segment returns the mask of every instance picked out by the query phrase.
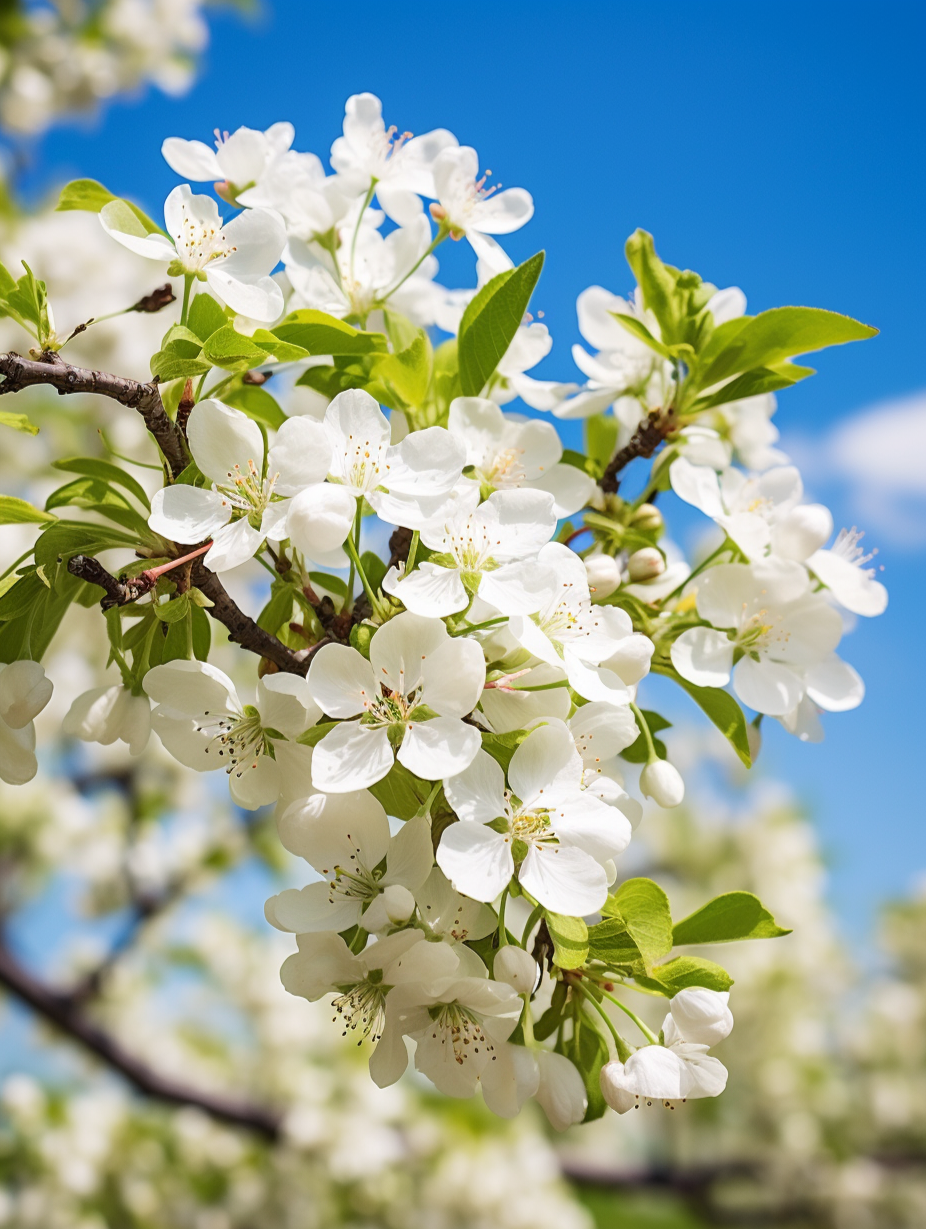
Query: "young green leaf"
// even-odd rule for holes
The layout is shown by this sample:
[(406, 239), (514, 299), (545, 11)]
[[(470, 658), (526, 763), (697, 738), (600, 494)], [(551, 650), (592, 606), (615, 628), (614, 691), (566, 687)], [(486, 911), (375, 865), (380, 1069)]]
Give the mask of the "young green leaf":
[(207, 293), (196, 294), (190, 306), (187, 321), (187, 328), (198, 337), (201, 342), (205, 342), (216, 332), (229, 324), (229, 320), (220, 304)]
[(134, 477), (126, 473), (118, 466), (101, 458), (70, 457), (51, 462), (54, 468), (67, 472), (94, 477), (109, 483), (118, 485), (129, 491), (147, 510), (150, 506), (146, 492)]
[(326, 313), (312, 309), (301, 309), (291, 313), (279, 324), (273, 327), (272, 333), (279, 339), (300, 347), (311, 355), (361, 355), (388, 352), (388, 343), (384, 334), (363, 332)]
[(714, 962), (698, 957), (682, 956), (650, 969), (648, 977), (635, 975), (635, 980), (645, 987), (672, 996), (684, 988), (697, 986), (724, 992), (733, 984), (733, 979), (726, 970)]
[(415, 776), (401, 764), (396, 762), (386, 777), (369, 787), (370, 791), (383, 806), (388, 814), (402, 820), (408, 820), (414, 816), (426, 800), (430, 791), (429, 784)]
[(4, 411), (0, 411), (0, 425), (16, 430), (33, 435), (38, 434), (39, 428), (33, 424), (25, 414), (16, 413)]
[(608, 913), (613, 909), (618, 913), (648, 966), (669, 953), (672, 947), (672, 923), (668, 899), (663, 889), (648, 878), (634, 878), (624, 882), (608, 900), (603, 912)]
[(498, 274), (479, 291), (464, 311), (458, 337), (458, 350), (461, 388), (464, 396), (479, 395), (511, 343), (522, 321), (543, 266), (544, 253), (540, 252), (518, 267)]
[(815, 369), (799, 366), (790, 362), (785, 362), (771, 367), (760, 367), (736, 377), (711, 394), (698, 398), (691, 407), (691, 412), (698, 412), (735, 401), (781, 390), (792, 386), (815, 373)]
[(742, 940), (780, 937), (793, 932), (777, 925), (772, 915), (754, 894), (743, 891), (733, 891), (716, 897), (673, 927), (674, 945), (708, 944)]
[(38, 523), (57, 520), (57, 518), (46, 511), (42, 511), (26, 501), (16, 497), (7, 495), (0, 495), (0, 524)]
[(588, 927), (582, 919), (547, 911), (545, 915), (547, 927), (554, 944), (554, 961), (561, 969), (575, 969), (584, 965), (588, 957), (589, 950)]
[(728, 740), (745, 766), (751, 767), (751, 760), (745, 715), (734, 697), (720, 688), (696, 686), (678, 674), (671, 666), (654, 663), (651, 667), (654, 673), (659, 673), (671, 678), (688, 693)]
[(101, 184), (91, 179), (74, 180), (62, 189), (56, 211), (83, 211), (99, 213), (114, 201), (127, 208), (142, 226), (144, 234), (159, 233), (166, 233), (146, 215), (141, 209), (122, 198), (118, 198)]
[(640, 950), (630, 933), (622, 917), (618, 915), (615, 907), (611, 905), (609, 911), (610, 915), (588, 929), (589, 951), (589, 958), (601, 961), (611, 967), (628, 965), (638, 967), (642, 972), (646, 963)]

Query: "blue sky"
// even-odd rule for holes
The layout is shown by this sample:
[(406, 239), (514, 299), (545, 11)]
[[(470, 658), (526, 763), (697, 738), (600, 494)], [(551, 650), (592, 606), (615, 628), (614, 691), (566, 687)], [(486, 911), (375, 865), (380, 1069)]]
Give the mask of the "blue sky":
[[(624, 238), (639, 224), (654, 232), (661, 255), (721, 285), (742, 285), (754, 311), (789, 302), (842, 310), (881, 328), (878, 339), (812, 359), (820, 374), (781, 398), (777, 423), (807, 469), (812, 494), (832, 504), (838, 523), (867, 525), (892, 595), (888, 615), (862, 625), (844, 644), (845, 654), (863, 672), (870, 693), (862, 710), (830, 719), (823, 747), (802, 747), (776, 728), (768, 733), (761, 767), (789, 779), (813, 810), (834, 868), (832, 895), (849, 929), (857, 933), (873, 904), (926, 871), (926, 829), (918, 820), (923, 662), (915, 635), (923, 592), (923, 539), (902, 531), (901, 516), (923, 518), (926, 457), (917, 465), (910, 431), (926, 419), (926, 379), (922, 367), (924, 236), (924, 107), (920, 74), (926, 15), (922, 4), (571, 3), (433, 5), (356, 1), (340, 12), (299, 0), (267, 1), (257, 22), (219, 16), (198, 83), (182, 100), (151, 93), (113, 106), (99, 120), (55, 131), (40, 143), (22, 183), (35, 196), (67, 178), (92, 175), (156, 213), (176, 179), (157, 154), (163, 136), (208, 137), (213, 129), (294, 120), (298, 147), (326, 154), (350, 93), (369, 89), (383, 97), (387, 121), (417, 133), (443, 125), (471, 144), (505, 186), (523, 185), (535, 196), (535, 219), (506, 245), (517, 260), (544, 246), (550, 252), (535, 305), (544, 311), (556, 343), (540, 374), (571, 379), (576, 294), (595, 281), (623, 294), (633, 285), (622, 255)], [(906, 463), (899, 495), (891, 468), (868, 475), (866, 458), (882, 447), (888, 428)], [(893, 422), (851, 416), (906, 396), (910, 410)], [(466, 285), (471, 279), (469, 261), (454, 251), (444, 281)], [(855, 422), (848, 444), (841, 423)]]

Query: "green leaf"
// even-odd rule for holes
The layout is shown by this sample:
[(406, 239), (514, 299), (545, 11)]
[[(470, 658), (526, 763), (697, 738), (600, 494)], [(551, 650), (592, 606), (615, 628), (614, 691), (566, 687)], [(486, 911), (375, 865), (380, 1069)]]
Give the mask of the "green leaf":
[(105, 206), (116, 201), (128, 208), (142, 225), (145, 234), (158, 233), (166, 233), (150, 219), (141, 209), (122, 198), (116, 197), (100, 183), (91, 179), (74, 180), (62, 189), (56, 209), (60, 211), (83, 211), (100, 213)]
[(672, 358), (675, 347), (671, 348), (656, 339), (642, 321), (636, 316), (623, 312), (613, 311), (609, 313), (622, 327), (657, 353), (666, 358)]
[(383, 334), (362, 332), (326, 313), (312, 309), (301, 309), (291, 313), (271, 331), (280, 340), (299, 346), (312, 355), (361, 355), (388, 352), (387, 339)]
[(220, 304), (207, 293), (198, 293), (193, 299), (189, 309), (187, 320), (187, 326), (198, 338), (203, 343), (216, 332), (229, 324), (229, 320)]
[(386, 332), (394, 352), (400, 352), (409, 348), (422, 331), (404, 315), (392, 309), (383, 310)]
[(585, 964), (589, 953), (589, 938), (587, 926), (583, 919), (546, 911), (545, 915), (547, 927), (554, 944), (554, 961), (561, 969), (575, 969)]
[(386, 777), (369, 787), (370, 792), (379, 800), (388, 814), (403, 821), (412, 818), (425, 802), (430, 792), (429, 784), (415, 776), (401, 764), (396, 762)]
[(648, 966), (669, 953), (673, 944), (671, 915), (668, 899), (663, 889), (648, 878), (634, 878), (624, 882), (608, 901), (602, 913), (616, 910)]
[(137, 545), (137, 537), (105, 525), (93, 523), (79, 524), (72, 522), (60, 522), (49, 526), (41, 534), (35, 546), (34, 557), (37, 565), (50, 571), (59, 560), (64, 563), (76, 554), (98, 555), (101, 551), (113, 548), (134, 549)]
[(190, 604), (187, 594), (182, 594), (172, 600), (153, 604), (152, 609), (156, 617), (165, 624), (172, 624), (186, 617), (189, 610)]
[[(409, 347), (396, 353), (383, 356), (375, 362), (372, 373), (377, 381), (382, 383), (386, 392), (398, 394), (402, 406), (417, 408), (424, 402), (430, 384), (432, 364), (432, 347), (424, 331), (420, 330)], [(386, 398), (387, 405), (396, 398)]]
[(675, 945), (706, 944), (752, 939), (774, 938), (792, 933), (790, 929), (781, 928), (755, 895), (744, 891), (733, 891), (716, 897), (674, 926), (673, 935)]
[(815, 373), (814, 369), (787, 362), (771, 367), (760, 367), (744, 373), (730, 381), (712, 394), (699, 398), (691, 407), (692, 412), (698, 412), (731, 402), (777, 391), (792, 386)]
[(527, 730), (518, 730), (503, 734), (482, 733), (482, 748), (496, 760), (506, 773), (512, 757), (517, 748), (529, 734)]
[(375, 553), (371, 551), (365, 551), (361, 556), (361, 565), (369, 583), (374, 592), (380, 590), (387, 571), (386, 563)]
[(336, 721), (323, 722), (311, 727), (298, 736), (295, 741), (300, 744), (312, 747), (322, 740), (322, 738), (340, 723)]
[(13, 496), (5, 495), (0, 495), (0, 524), (10, 524), (39, 523), (58, 519), (50, 514), (35, 507), (26, 501)]
[(566, 1056), (570, 1058), (576, 1066), (585, 1084), (588, 1101), (588, 1106), (583, 1122), (593, 1121), (603, 1116), (607, 1109), (600, 1085), (600, 1070), (610, 1057), (607, 1040), (586, 1016), (579, 1016), (575, 1022), (573, 1036), (565, 1047)]
[(144, 489), (136, 479), (122, 470), (119, 466), (100, 458), (70, 457), (51, 462), (53, 467), (62, 471), (95, 477), (107, 482), (121, 486), (132, 494), (146, 509), (150, 508), (149, 499)]
[(2, 411), (0, 414), (0, 425), (8, 427), (15, 430), (33, 435), (38, 434), (39, 428), (33, 424), (25, 414)]
[(540, 252), (515, 269), (502, 272), (488, 282), (477, 294), (464, 311), (459, 330), (458, 348), (461, 389), (464, 396), (479, 395), (511, 343), (522, 321), (543, 266), (544, 253)]
[(720, 965), (699, 957), (682, 956), (651, 969), (648, 977), (635, 976), (635, 980), (647, 987), (672, 996), (684, 988), (697, 986), (720, 991), (728, 990), (733, 983), (733, 978)]
[(130, 508), (126, 498), (114, 490), (103, 480), (91, 477), (80, 477), (51, 492), (46, 501), (46, 510), (70, 505), (87, 508), (99, 508), (105, 505), (120, 506), (125, 509)]
[[(163, 383), (175, 380), (181, 380), (201, 375), (211, 370), (212, 364), (203, 357), (199, 345), (199, 340), (189, 330), (183, 329), (183, 334), (189, 333), (189, 338), (182, 335), (174, 335), (150, 360), (150, 367), (152, 374), (158, 377)], [(176, 326), (178, 333), (181, 326)]]
[(698, 371), (698, 386), (708, 387), (735, 374), (761, 367), (774, 367), (792, 356), (805, 354), (825, 348), (875, 336), (878, 330), (844, 315), (822, 309), (802, 307), (779, 307), (746, 319), (728, 342), (715, 354), (715, 340), (721, 329), (717, 331), (704, 355), (707, 365)]
[(227, 323), (209, 337), (203, 346), (203, 357), (212, 364), (228, 370), (246, 370), (267, 360), (267, 351), (248, 337), (237, 332), (232, 325)]
[(563, 1018), (563, 1014), (566, 1003), (568, 989), (564, 981), (559, 981), (554, 984), (550, 1005), (534, 1025), (534, 1036), (536, 1040), (543, 1041), (557, 1030)]
[(0, 661), (9, 662), (25, 657), (38, 661), (42, 659), (70, 605), (90, 588), (85, 583), (65, 572), (53, 589), (45, 584), (35, 569), (30, 569), (0, 600), (0, 617), (5, 623), (0, 630)]
[(643, 295), (644, 306), (653, 312), (659, 324), (665, 342), (675, 341), (680, 315), (680, 307), (677, 291), (677, 271), (664, 264), (656, 254), (652, 235), (639, 228), (629, 238), (625, 246), (626, 258), (634, 273)]
[(191, 632), (193, 652), (195, 658), (200, 661), (208, 661), (211, 644), (211, 622), (205, 610), (193, 600), (190, 607), (191, 613)]
[(696, 686), (685, 679), (669, 665), (654, 664), (650, 667), (655, 672), (671, 678), (686, 691), (728, 740), (745, 766), (749, 768), (752, 764), (749, 746), (746, 718), (737, 701), (727, 692), (719, 688)]
[(222, 401), (240, 410), (256, 421), (277, 431), (286, 420), (286, 416), (276, 400), (263, 387), (246, 384), (224, 390), (221, 397)]
[(593, 416), (585, 420), (585, 437), (586, 451), (590, 459), (599, 465), (598, 474), (602, 473), (615, 452), (620, 425), (612, 412)]
[(257, 618), (257, 625), (274, 636), (280, 627), (291, 620), (293, 612), (294, 592), (292, 585), (281, 580), (274, 580), (271, 586), (271, 594), (270, 598)]
[(45, 282), (36, 279), (26, 261), (21, 261), (23, 267), (26, 271), (13, 288), (8, 290), (5, 295), (6, 306), (19, 315), (23, 321), (30, 323), (35, 327), (40, 347), (44, 349), (53, 335), (53, 331), (50, 321)]
[(611, 967), (627, 965), (637, 966), (642, 972), (646, 963), (642, 953), (628, 930), (627, 925), (613, 905), (609, 907), (618, 915), (605, 917), (601, 922), (588, 928), (589, 958), (602, 961)]

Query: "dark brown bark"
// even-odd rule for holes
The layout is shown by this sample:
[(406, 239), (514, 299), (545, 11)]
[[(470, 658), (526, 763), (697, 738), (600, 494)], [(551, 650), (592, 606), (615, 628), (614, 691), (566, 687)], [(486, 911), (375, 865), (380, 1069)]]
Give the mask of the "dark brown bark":
[(152, 1098), (171, 1105), (197, 1107), (224, 1123), (249, 1129), (271, 1140), (277, 1140), (280, 1135), (280, 1115), (271, 1109), (221, 1094), (200, 1090), (158, 1072), (131, 1053), (113, 1036), (93, 1021), (79, 1001), (46, 985), (20, 963), (5, 944), (0, 940), (0, 985), (28, 1006), (38, 1015), (124, 1077), (137, 1090)]
[(636, 457), (650, 458), (659, 446), (675, 427), (671, 411), (665, 414), (660, 410), (655, 410), (640, 424), (627, 444), (615, 453), (599, 481), (599, 485), (605, 494), (615, 494), (619, 486), (618, 474)]
[(0, 394), (15, 393), (26, 387), (45, 384), (55, 388), (60, 395), (79, 393), (93, 393), (105, 396), (139, 412), (157, 443), (174, 478), (182, 472), (189, 460), (182, 433), (166, 413), (156, 382), (146, 383), (98, 371), (94, 371), (69, 365), (56, 354), (45, 353), (40, 360), (31, 360), (12, 352), (0, 355), (0, 373), (5, 377), (0, 387)]

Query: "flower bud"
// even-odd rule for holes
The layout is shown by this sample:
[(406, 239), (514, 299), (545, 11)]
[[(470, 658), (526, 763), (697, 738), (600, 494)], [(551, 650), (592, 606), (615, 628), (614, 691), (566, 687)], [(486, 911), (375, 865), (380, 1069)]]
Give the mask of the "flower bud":
[(683, 1040), (695, 1044), (711, 1046), (723, 1040), (732, 1031), (734, 1020), (728, 1005), (729, 993), (716, 991), (703, 987), (696, 986), (682, 989), (671, 1000), (669, 1010)]
[(630, 581), (636, 583), (654, 579), (661, 575), (666, 569), (665, 559), (660, 551), (654, 547), (647, 547), (634, 552), (628, 560), (627, 570)]
[(499, 949), (495, 956), (493, 976), (495, 980), (506, 983), (520, 994), (528, 994), (532, 992), (537, 980), (538, 966), (530, 954), (520, 947), (510, 944)]
[(560, 1132), (583, 1121), (588, 1105), (588, 1100), (583, 1080), (576, 1066), (565, 1056), (546, 1050), (538, 1049), (535, 1054), (539, 1069), (539, 1085), (536, 1098), (554, 1129)]
[(601, 1069), (599, 1080), (602, 1094), (607, 1104), (618, 1113), (623, 1114), (635, 1106), (638, 1102), (638, 1096), (627, 1089), (624, 1074), (624, 1064), (617, 1060), (606, 1063)]
[(654, 504), (645, 503), (636, 509), (631, 518), (630, 523), (634, 528), (642, 532), (660, 532), (664, 526), (664, 521), (660, 511)]
[(405, 923), (415, 910), (415, 899), (410, 890), (401, 885), (390, 885), (385, 888), (382, 894), (382, 898), (387, 916), (393, 925), (400, 925)]
[(616, 560), (612, 556), (601, 554), (594, 554), (587, 557), (584, 561), (590, 590), (595, 598), (603, 598), (608, 596), (618, 588), (621, 582), (621, 572)]
[(642, 771), (640, 779), (640, 786), (644, 796), (651, 798), (660, 806), (664, 808), (676, 807), (683, 801), (685, 790), (683, 779), (677, 769), (669, 761), (657, 759), (647, 764)]
[(46, 706), (52, 695), (53, 685), (47, 678), (43, 667), (37, 662), (23, 660), (13, 662), (0, 669), (0, 720), (13, 729), (21, 729), (28, 725)]

